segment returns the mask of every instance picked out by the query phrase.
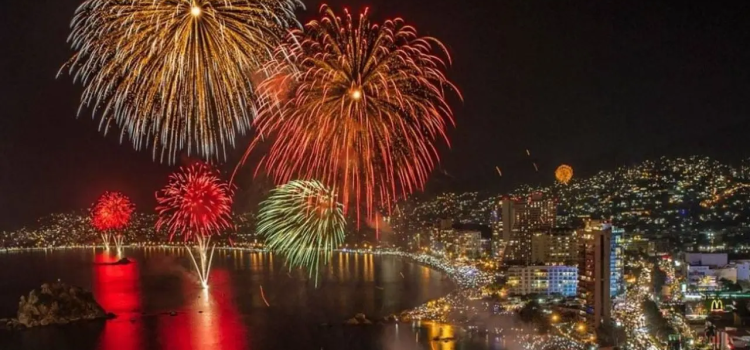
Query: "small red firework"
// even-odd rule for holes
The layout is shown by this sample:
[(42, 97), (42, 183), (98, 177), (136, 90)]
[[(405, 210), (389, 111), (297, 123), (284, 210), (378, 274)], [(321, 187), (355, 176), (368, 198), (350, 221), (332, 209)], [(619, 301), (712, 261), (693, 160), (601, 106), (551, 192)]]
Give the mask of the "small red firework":
[(129, 198), (120, 192), (105, 192), (97, 201), (91, 211), (91, 218), (92, 224), (97, 230), (101, 231), (120, 230), (126, 227), (129, 223), (135, 208)]
[(157, 230), (166, 227), (170, 234), (170, 241), (176, 233), (182, 233), (184, 240), (190, 240), (191, 236), (208, 237), (232, 226), (231, 221), (231, 210), (233, 191), (230, 185), (220, 179), (217, 172), (210, 166), (204, 163), (196, 163), (183, 168), (170, 176), (167, 186), (155, 194), (158, 204), (156, 209), (159, 215), (157, 223)]

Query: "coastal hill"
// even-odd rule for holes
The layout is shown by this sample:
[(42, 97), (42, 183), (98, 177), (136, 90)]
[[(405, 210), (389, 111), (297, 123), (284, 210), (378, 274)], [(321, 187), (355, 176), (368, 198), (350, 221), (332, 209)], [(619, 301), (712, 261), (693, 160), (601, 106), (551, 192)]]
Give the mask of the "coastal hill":
[(490, 225), (498, 216), (497, 205), (502, 197), (523, 199), (534, 193), (541, 193), (547, 198), (555, 198), (558, 210), (557, 226), (578, 226), (582, 217), (609, 219), (630, 232), (671, 237), (686, 233), (685, 238), (699, 245), (707, 232), (722, 232), (728, 239), (744, 237), (750, 221), (750, 162), (744, 162), (737, 167), (711, 158), (694, 156), (687, 158), (661, 158), (602, 172), (590, 177), (573, 179), (568, 185), (554, 184), (539, 187), (521, 186), (509, 194), (472, 192), (454, 193), (444, 193), (431, 198), (414, 197), (400, 203), (392, 220), (395, 230), (403, 232), (417, 232), (435, 227), (440, 220), (447, 219), (454, 222)]

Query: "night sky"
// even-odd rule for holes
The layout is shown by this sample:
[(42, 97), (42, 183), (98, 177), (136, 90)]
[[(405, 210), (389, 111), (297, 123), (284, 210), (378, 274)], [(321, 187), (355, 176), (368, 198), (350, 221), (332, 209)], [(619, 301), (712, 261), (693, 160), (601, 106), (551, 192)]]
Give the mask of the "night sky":
[[(489, 189), (507, 191), (520, 184), (551, 183), (555, 166), (565, 161), (583, 175), (663, 155), (708, 155), (732, 162), (750, 155), (745, 137), (750, 131), (750, 76), (747, 69), (750, 62), (750, 1), (673, 2), (671, 6), (650, 1), (474, 0), (337, 0), (327, 2), (337, 9), (346, 6), (354, 12), (370, 5), (374, 22), (400, 15), (423, 34), (436, 37), (447, 45), (455, 63), (447, 73), (466, 98), (453, 103), (458, 126), (449, 132), (453, 147), (442, 152), (443, 163), (431, 178), (428, 191)], [(29, 224), (43, 214), (87, 207), (105, 190), (121, 190), (132, 197), (141, 210), (152, 211), (154, 191), (160, 188), (174, 167), (154, 163), (149, 151), (135, 152), (127, 141), (120, 145), (117, 131), (105, 139), (88, 113), (75, 118), (81, 91), (68, 76), (55, 78), (58, 69), (72, 53), (66, 40), (77, 0), (4, 1), (0, 24), (0, 229)], [(253, 193), (249, 165), (238, 184), (243, 191), (238, 211)], [(315, 17), (320, 2), (306, 0), (307, 10), (299, 12), (301, 22)], [(239, 148), (223, 169), (231, 170), (250, 138), (238, 139)], [(504, 171), (501, 179), (495, 171), (495, 165)], [(532, 162), (538, 163), (541, 172), (535, 173)]]

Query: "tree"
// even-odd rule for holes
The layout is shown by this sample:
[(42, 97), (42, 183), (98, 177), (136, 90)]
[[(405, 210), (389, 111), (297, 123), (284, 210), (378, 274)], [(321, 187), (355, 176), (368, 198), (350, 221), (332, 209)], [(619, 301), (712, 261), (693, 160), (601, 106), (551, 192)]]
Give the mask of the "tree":
[(655, 302), (651, 300), (645, 300), (642, 305), (646, 319), (647, 324), (652, 335), (658, 338), (666, 338), (670, 334), (677, 333), (667, 320), (662, 316), (661, 312)]
[(534, 298), (532, 300), (522, 307), (519, 311), (519, 318), (525, 323), (533, 323), (538, 328), (539, 332), (543, 334), (549, 332), (551, 326), (549, 318), (546, 314), (542, 312), (542, 309)]
[(652, 270), (652, 281), (655, 293), (658, 294), (662, 291), (661, 290), (666, 282), (667, 275), (666, 277), (666, 275), (660, 268), (656, 267)]
[(533, 322), (534, 316), (538, 311), (539, 306), (536, 300), (532, 300), (523, 306), (519, 311), (519, 317), (523, 322), (528, 323)]
[(740, 292), (742, 291), (742, 287), (737, 283), (725, 278), (720, 278), (719, 281), (720, 286), (721, 284), (722, 290), (733, 292)]

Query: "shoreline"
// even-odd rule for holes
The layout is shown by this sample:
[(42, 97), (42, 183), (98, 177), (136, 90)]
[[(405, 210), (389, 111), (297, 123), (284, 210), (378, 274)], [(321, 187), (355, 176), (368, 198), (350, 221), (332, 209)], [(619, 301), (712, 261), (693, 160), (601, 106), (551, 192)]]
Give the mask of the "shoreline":
[[(424, 317), (424, 310), (431, 304), (442, 304), (449, 300), (453, 303), (459, 300), (463, 300), (470, 296), (478, 293), (481, 288), (491, 283), (492, 275), (481, 271), (468, 264), (457, 264), (444, 259), (426, 254), (417, 254), (396, 250), (342, 249), (337, 249), (333, 252), (363, 254), (369, 254), (402, 258), (445, 274), (453, 285), (452, 290), (442, 297), (428, 301), (411, 308), (401, 311), (399, 315), (409, 315), (420, 321), (429, 321), (445, 323), (443, 317)], [(17, 253), (59, 250), (96, 249), (107, 249), (102, 245), (81, 245), (79, 246), (15, 248), (0, 248), (0, 253)], [(217, 250), (250, 252), (255, 253), (270, 253), (269, 250), (250, 247), (240, 247), (216, 246)], [(185, 248), (184, 244), (164, 245), (136, 245), (125, 245), (123, 248), (137, 249), (152, 248), (162, 249)], [(116, 251), (114, 247), (110, 247), (110, 251)]]
[[(472, 338), (472, 325), (454, 317), (458, 311), (471, 312), (472, 306), (482, 294), (482, 289), (494, 279), (494, 273), (482, 272), (471, 264), (463, 262), (454, 262), (441, 258), (425, 254), (416, 254), (397, 250), (337, 249), (335, 253), (369, 254), (392, 258), (398, 258), (404, 262), (416, 264), (441, 273), (444, 279), (450, 280), (450, 285), (446, 287), (447, 292), (426, 300), (414, 300), (404, 309), (395, 309), (385, 314), (377, 313), (362, 315), (370, 322), (364, 323), (349, 323), (360, 314), (355, 313), (342, 320), (329, 320), (317, 325), (320, 326), (353, 327), (366, 326), (380, 327), (390, 325), (395, 327), (399, 325), (420, 328), (426, 327), (442, 334), (444, 327), (448, 327), (449, 332), (456, 332), (454, 336), (437, 339), (424, 339), (428, 342), (437, 341), (458, 341), (467, 337)], [(9, 254), (23, 253), (84, 250), (107, 251), (104, 246), (94, 245), (59, 247), (0, 249), (0, 253), (5, 252)], [(172, 250), (176, 248), (185, 248), (185, 245), (163, 245), (159, 246), (143, 245), (131, 245), (122, 247), (123, 256), (127, 256), (127, 249), (140, 250), (152, 249), (159, 250)], [(216, 249), (225, 252), (272, 253), (268, 250), (249, 247), (217, 246)], [(116, 254), (118, 249), (111, 247), (108, 251), (112, 254)]]
[[(417, 254), (396, 250), (374, 250), (352, 249), (334, 249), (333, 252), (337, 252), (394, 256), (411, 260), (413, 262), (436, 270), (447, 275), (456, 286), (460, 288), (474, 288), (483, 286), (487, 284), (486, 279), (491, 277), (489, 274), (481, 272), (476, 268), (469, 265), (457, 265), (453, 264), (449, 261), (426, 254)], [(0, 253), (10, 253), (40, 251), (84, 249), (107, 249), (102, 245), (80, 245), (76, 246), (44, 247), (12, 248), (0, 248)], [(215, 246), (215, 250), (242, 251), (257, 253), (270, 253), (270, 250), (248, 247)], [(126, 245), (122, 248), (159, 248), (163, 249), (172, 248), (182, 248), (187, 247), (183, 244), (175, 244), (173, 245)], [(116, 248), (110, 247), (109, 250), (116, 251)]]

